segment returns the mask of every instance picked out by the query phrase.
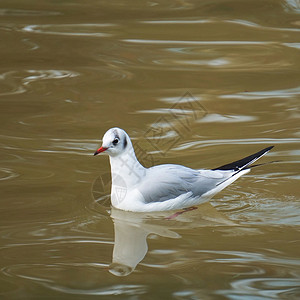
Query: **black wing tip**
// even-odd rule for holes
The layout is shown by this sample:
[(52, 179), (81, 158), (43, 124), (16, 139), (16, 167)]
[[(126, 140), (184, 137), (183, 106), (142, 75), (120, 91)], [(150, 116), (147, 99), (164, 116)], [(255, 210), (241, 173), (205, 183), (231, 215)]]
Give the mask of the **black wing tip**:
[(268, 151), (269, 151), (276, 146), (273, 145), (271, 146), (270, 146), (262, 150), (263, 152), (263, 150), (267, 152)]
[(238, 171), (246, 168), (250, 168), (250, 165), (255, 161), (272, 149), (275, 146), (273, 145), (272, 145), (257, 152), (240, 160), (235, 161), (231, 163), (224, 165), (214, 169), (212, 170), (233, 170)]

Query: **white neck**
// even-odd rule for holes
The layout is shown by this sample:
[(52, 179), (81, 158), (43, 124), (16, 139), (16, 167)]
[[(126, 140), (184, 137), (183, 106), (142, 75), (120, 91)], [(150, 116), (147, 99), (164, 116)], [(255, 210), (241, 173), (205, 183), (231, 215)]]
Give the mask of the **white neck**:
[(125, 184), (127, 189), (130, 189), (136, 185), (145, 175), (146, 170), (139, 162), (136, 157), (132, 146), (127, 151), (117, 156), (110, 156), (110, 161), (112, 177), (112, 185), (119, 185), (120, 183), (123, 185)]

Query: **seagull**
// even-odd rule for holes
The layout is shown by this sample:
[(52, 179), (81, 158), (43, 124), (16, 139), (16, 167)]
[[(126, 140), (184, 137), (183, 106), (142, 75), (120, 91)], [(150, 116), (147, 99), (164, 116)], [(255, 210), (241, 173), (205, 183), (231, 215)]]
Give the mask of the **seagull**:
[(112, 206), (118, 209), (135, 212), (144, 212), (163, 211), (181, 209), (185, 209), (208, 201), (215, 195), (243, 175), (249, 172), (250, 168), (259, 165), (251, 165), (275, 146), (270, 146), (258, 152), (237, 161), (212, 169), (193, 169), (177, 164), (166, 164), (158, 165), (148, 168), (143, 167), (136, 157), (132, 143), (128, 134), (122, 129), (116, 127), (108, 130), (103, 136), (102, 145), (94, 154), (105, 153), (109, 155), (111, 170), (112, 181), (111, 190), (111, 200)]

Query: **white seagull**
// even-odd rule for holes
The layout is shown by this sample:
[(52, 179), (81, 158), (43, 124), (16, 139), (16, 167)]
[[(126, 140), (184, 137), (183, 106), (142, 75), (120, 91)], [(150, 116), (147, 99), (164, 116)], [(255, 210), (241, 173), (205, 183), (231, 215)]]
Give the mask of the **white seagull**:
[(171, 164), (167, 164), (159, 165), (148, 168), (143, 167), (139, 162), (136, 157), (132, 143), (127, 133), (121, 129), (116, 127), (108, 130), (103, 137), (102, 146), (93, 154), (96, 155), (105, 151), (109, 156), (110, 160), (112, 180), (111, 193), (111, 200), (113, 207), (127, 211), (141, 212), (162, 211), (186, 208), (206, 202), (216, 194), (232, 183), (241, 176), (249, 172), (251, 163), (253, 163), (274, 147), (272, 146), (268, 147), (256, 153), (234, 162), (219, 167), (211, 170), (203, 169), (195, 170), (181, 165)]

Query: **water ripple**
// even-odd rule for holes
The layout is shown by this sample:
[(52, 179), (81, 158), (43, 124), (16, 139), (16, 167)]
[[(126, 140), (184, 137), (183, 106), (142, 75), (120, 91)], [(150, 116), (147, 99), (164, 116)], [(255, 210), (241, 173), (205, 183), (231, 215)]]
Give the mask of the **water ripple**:
[(228, 95), (222, 95), (218, 98), (225, 99), (229, 98), (233, 99), (252, 100), (257, 100), (273, 98), (292, 98), (296, 97), (300, 95), (300, 86), (292, 88), (277, 90), (258, 91), (250, 92), (245, 92)]
[(22, 16), (20, 17), (27, 16), (33, 17), (48, 16), (55, 16), (62, 15), (62, 13), (61, 12), (53, 11), (43, 11), (18, 9), (0, 9), (0, 16), (15, 16), (17, 17)]
[(79, 73), (73, 71), (65, 70), (27, 70), (27, 73), (31, 75), (27, 76), (22, 80), (24, 85), (30, 84), (31, 82), (40, 81), (38, 80), (56, 79), (60, 79), (69, 77), (70, 78), (79, 76)]
[(80, 74), (76, 72), (68, 70), (37, 70), (29, 69), (31, 70), (17, 71), (11, 71), (0, 74), (0, 81), (4, 88), (0, 89), (5, 91), (0, 93), (0, 96), (12, 95), (24, 93), (27, 91), (27, 86), (34, 82), (37, 82), (42, 80), (57, 79), (71, 78), (79, 76)]
[(186, 40), (163, 40), (143, 39), (123, 39), (123, 41), (128, 43), (145, 44), (153, 44), (170, 45), (174, 44), (185, 45), (274, 45), (272, 44), (276, 45), (279, 43), (275, 42), (257, 41), (206, 41)]
[(195, 250), (196, 253), (206, 254), (207, 253), (216, 255), (214, 256), (216, 257), (207, 259), (204, 261), (208, 262), (235, 263), (235, 262), (246, 263), (261, 262), (265, 262), (269, 264), (280, 265), (290, 265), (295, 267), (300, 265), (300, 261), (296, 259), (281, 258), (282, 253), (278, 252), (276, 253), (280, 257), (271, 256), (269, 252), (268, 255), (260, 253), (249, 252), (237, 251), (228, 251), (206, 250)]
[(43, 34), (55, 35), (72, 36), (78, 36), (85, 37), (83, 36), (103, 37), (107, 37), (112, 36), (112, 33), (100, 32), (99, 31), (100, 28), (103, 32), (103, 28), (110, 28), (116, 25), (106, 23), (104, 24), (70, 24), (36, 25), (28, 25), (22, 28), (21, 31), (30, 33)]
[(263, 300), (274, 299), (299, 299), (300, 294), (299, 289), (300, 279), (282, 278), (252, 278), (250, 279), (245, 279), (237, 280), (231, 283), (231, 289), (218, 291), (217, 290), (216, 294), (225, 296), (231, 299), (259, 299)]
[(90, 295), (107, 296), (111, 296), (130, 295), (136, 297), (136, 295), (138, 295), (145, 294), (147, 291), (147, 287), (144, 285), (136, 285), (125, 284), (121, 285), (115, 285), (109, 286), (105, 288), (98, 288), (87, 290), (76, 288), (69, 288), (61, 286), (46, 285), (51, 289), (69, 294)]
[[(220, 211), (222, 211), (230, 214), (230, 218), (237, 220), (244, 224), (260, 225), (261, 224), (277, 226), (280, 225), (299, 226), (300, 222), (299, 217), (300, 210), (297, 197), (286, 195), (279, 196), (275, 191), (273, 194), (269, 191), (268, 197), (264, 197), (265, 193), (265, 190), (258, 190), (252, 188), (250, 193), (235, 191), (235, 196), (225, 197), (221, 200), (214, 200), (214, 203), (220, 203), (216, 205)], [(246, 194), (249, 198), (244, 198)], [(275, 184), (280, 184), (280, 181)], [(268, 185), (272, 187), (272, 184)]]
[(295, 32), (299, 32), (300, 30), (299, 28), (290, 28), (278, 27), (264, 26), (257, 23), (246, 20), (240, 19), (231, 19), (227, 20), (225, 19), (221, 20), (212, 18), (210, 19), (205, 19), (185, 20), (181, 19), (165, 20), (152, 20), (140, 21), (140, 23), (145, 24), (149, 24), (170, 25), (175, 25), (179, 24), (182, 25), (187, 24), (185, 25), (193, 24), (191, 25), (200, 24), (219, 24), (228, 25), (232, 24), (235, 25), (239, 25), (243, 27), (248, 27), (265, 31), (278, 31)]
[(10, 180), (11, 179), (19, 176), (20, 174), (17, 173), (10, 169), (6, 168), (0, 168), (0, 172), (2, 172), (3, 174), (0, 173), (0, 181), (6, 180)]
[[(32, 152), (36, 152), (61, 153), (67, 153), (81, 155), (90, 155), (96, 148), (99, 144), (99, 140), (77, 139), (70, 139), (48, 138), (27, 138), (15, 136), (0, 135), (2, 139), (3, 143), (2, 148), (9, 150), (19, 150)], [(24, 145), (24, 141), (28, 142), (28, 146), (25, 150)], [(44, 146), (45, 147), (41, 148), (41, 141)], [(3, 142), (6, 141), (6, 144)]]
[[(129, 43), (149, 45), (147, 58), (138, 59), (143, 62), (144, 67), (148, 65), (152, 67), (154, 64), (156, 68), (160, 67), (174, 70), (191, 71), (199, 71), (199, 67), (211, 70), (218, 69), (221, 71), (235, 70), (244, 71), (274, 70), (291, 68), (295, 69), (298, 68), (298, 52), (295, 51), (297, 45), (290, 43), (281, 43), (270, 41), (249, 41), (233, 40), (229, 41), (189, 40), (166, 40), (128, 39), (124, 39), (123, 42)], [(153, 57), (153, 47), (165, 51), (169, 52), (173, 55), (165, 56)], [(282, 55), (288, 51), (291, 55)]]
[(284, 43), (282, 44), (288, 47), (294, 48), (298, 50), (300, 49), (300, 43)]
[(0, 96), (12, 95), (21, 94), (27, 91), (26, 90), (26, 89), (22, 84), (19, 79), (15, 79), (19, 77), (16, 76), (17, 72), (15, 71), (10, 71), (8, 72), (7, 72), (0, 74), (0, 78), (1, 88)]
[[(277, 138), (279, 139), (273, 138), (257, 138), (253, 139), (228, 139), (206, 140), (199, 140), (191, 142), (181, 144), (181, 145), (173, 149), (177, 151), (182, 150), (195, 148), (199, 148), (216, 145), (237, 144), (241, 145), (245, 144), (249, 145), (250, 144), (283, 144), (296, 144), (300, 143), (299, 139), (295, 138), (281, 138), (283, 139)], [(275, 155), (274, 153), (270, 153), (267, 155)]]
[(208, 114), (205, 116), (197, 122), (204, 123), (235, 123), (246, 122), (250, 122), (254, 121), (258, 119), (258, 117), (242, 115), (228, 115), (212, 114)]
[[(104, 288), (101, 279), (99, 282), (99, 276), (103, 276), (102, 271), (109, 267), (107, 264), (97, 263), (85, 263), (63, 264), (57, 263), (59, 264), (51, 264), (47, 265), (37, 264), (24, 264), (14, 265), (7, 267), (1, 269), (2, 273), (7, 276), (21, 278), (32, 281), (47, 288), (67, 294), (86, 295), (111, 296), (122, 295), (132, 295), (134, 296), (146, 293), (147, 289), (148, 288), (144, 285), (122, 284), (108, 285)], [(85, 281), (89, 277), (89, 284)]]
[(283, 4), (285, 8), (289, 11), (295, 12), (296, 13), (300, 13), (300, 5), (299, 0), (285, 0), (285, 3)]
[(242, 25), (255, 28), (262, 30), (268, 31), (269, 30), (274, 31), (278, 31), (295, 32), (299, 32), (300, 30), (299, 28), (293, 28), (275, 27), (263, 26), (256, 23), (243, 20), (238, 19), (234, 20), (228, 20), (224, 22), (235, 24)]

